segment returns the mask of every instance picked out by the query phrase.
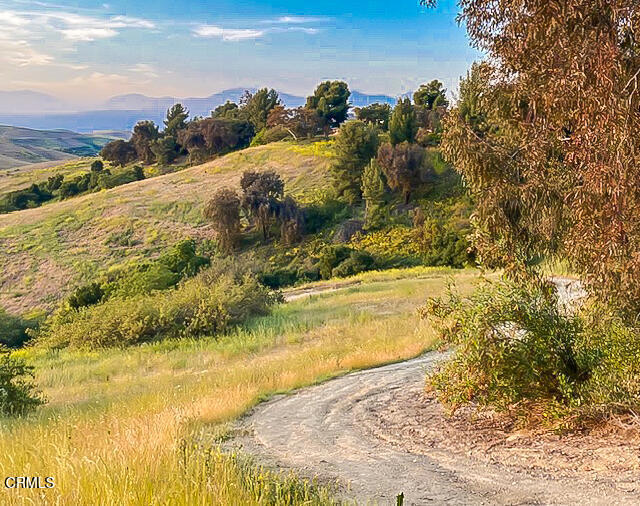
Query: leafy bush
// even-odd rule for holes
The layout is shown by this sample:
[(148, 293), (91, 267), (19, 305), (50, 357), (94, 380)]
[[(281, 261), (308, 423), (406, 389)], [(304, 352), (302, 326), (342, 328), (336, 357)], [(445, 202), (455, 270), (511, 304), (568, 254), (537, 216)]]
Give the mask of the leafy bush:
[(291, 134), (287, 128), (281, 125), (270, 128), (264, 128), (258, 132), (258, 133), (253, 139), (251, 143), (250, 147), (258, 146), (280, 141), (285, 139), (292, 138)]
[(94, 282), (77, 288), (67, 300), (69, 307), (73, 309), (76, 309), (96, 304), (104, 297), (105, 293), (100, 284)]
[(197, 254), (195, 240), (187, 239), (176, 242), (168, 253), (159, 259), (159, 263), (163, 264), (171, 271), (178, 274), (183, 277), (192, 276), (196, 274), (201, 268), (209, 263), (209, 259)]
[(10, 353), (6, 348), (0, 347), (0, 416), (17, 416), (24, 415), (32, 411), (45, 402), (43, 397), (32, 382), (33, 374), (33, 368), (29, 366), (21, 359), (12, 357)]
[(30, 319), (26, 319), (19, 316), (8, 314), (4, 309), (0, 308), (0, 347), (5, 346), (13, 348), (22, 346), (29, 338), (27, 330), (37, 328), (37, 321)]
[(305, 230), (309, 234), (314, 234), (324, 229), (335, 225), (352, 217), (352, 209), (344, 204), (344, 203), (332, 198), (326, 198), (321, 201), (309, 205), (304, 208)]
[(300, 278), (298, 271), (291, 269), (282, 269), (276, 268), (259, 274), (259, 279), (261, 283), (270, 288), (276, 289), (295, 284)]
[(423, 221), (416, 229), (415, 238), (423, 256), (425, 265), (436, 266), (450, 266), (460, 268), (467, 266), (473, 262), (474, 256), (470, 249), (471, 246), (466, 233), (455, 230), (451, 228), (441, 220), (430, 218)]
[(332, 277), (346, 277), (350, 276), (373, 269), (375, 266), (375, 261), (373, 257), (367, 253), (362, 251), (352, 251), (348, 258), (335, 267), (332, 272)]
[(40, 206), (54, 197), (44, 184), (33, 184), (29, 187), (25, 189), (13, 191), (6, 194), (0, 198), (0, 213), (5, 213)]
[(361, 251), (357, 251), (342, 245), (335, 245), (325, 247), (321, 254), (318, 265), (320, 276), (324, 279), (329, 279), (333, 277), (342, 277), (349, 276), (375, 268), (375, 262), (372, 256), (365, 252)]
[(385, 268), (398, 267), (406, 267), (418, 265), (424, 263), (419, 245), (415, 240), (413, 229), (407, 226), (391, 226), (377, 231), (369, 232), (366, 234), (358, 234), (351, 239), (350, 244), (353, 248), (365, 251), (376, 258), (381, 266)]
[(637, 329), (625, 327), (613, 312), (601, 307), (586, 306), (577, 313), (569, 312), (550, 288), (537, 285), (518, 285), (506, 282), (486, 283), (467, 299), (452, 291), (446, 299), (431, 299), (421, 311), (422, 315), (437, 322), (444, 342), (455, 346), (455, 355), (430, 376), (430, 382), (445, 403), (453, 408), (471, 402), (527, 418), (531, 421), (568, 421), (628, 410), (636, 410), (640, 402), (640, 365), (637, 360), (640, 352), (640, 337)]
[(241, 322), (249, 316), (264, 313), (276, 299), (247, 268), (235, 266), (229, 261), (221, 261), (215, 265), (181, 284), (174, 290), (157, 291), (125, 298), (113, 298), (97, 305), (69, 311), (60, 311), (46, 322), (39, 337), (39, 342), (48, 347), (96, 348), (131, 345), (162, 338), (185, 337), (195, 337), (220, 334), (230, 326)]
[(209, 258), (197, 254), (195, 240), (185, 239), (178, 242), (165, 254), (156, 260), (125, 266), (109, 272), (97, 280), (76, 289), (63, 305), (70, 309), (76, 309), (96, 304), (115, 297), (123, 298), (138, 295), (148, 294), (156, 290), (164, 290), (174, 287), (182, 279), (193, 276), (198, 273), (201, 268), (209, 264)]

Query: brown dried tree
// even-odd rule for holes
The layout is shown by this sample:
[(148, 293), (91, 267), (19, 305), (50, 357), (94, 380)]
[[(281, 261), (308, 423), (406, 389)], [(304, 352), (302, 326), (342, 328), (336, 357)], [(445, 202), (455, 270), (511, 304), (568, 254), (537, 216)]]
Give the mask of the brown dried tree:
[(224, 188), (217, 191), (212, 198), (206, 205), (204, 211), (205, 218), (211, 220), (218, 237), (220, 244), (225, 250), (230, 251), (237, 245), (240, 235), (240, 200), (236, 192), (228, 188)]
[[(473, 43), (487, 54), (492, 64), (478, 67), (465, 83), (470, 89), (466, 107), (463, 100), (446, 120), (443, 149), (477, 197), (478, 206), (476, 244), (485, 258), (507, 265), (512, 272), (526, 273), (525, 264), (536, 255), (552, 253), (569, 259), (596, 293), (635, 314), (640, 308), (640, 64), (640, 2), (629, 0), (460, 0), (461, 17)], [(477, 109), (470, 113), (470, 103)]]

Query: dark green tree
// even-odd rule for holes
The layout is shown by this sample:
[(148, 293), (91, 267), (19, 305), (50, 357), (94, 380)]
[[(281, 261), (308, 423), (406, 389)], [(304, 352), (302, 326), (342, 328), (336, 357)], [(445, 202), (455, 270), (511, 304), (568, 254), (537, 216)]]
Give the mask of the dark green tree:
[(410, 98), (399, 99), (392, 113), (389, 124), (389, 132), (391, 144), (395, 145), (404, 142), (414, 143), (418, 128), (415, 111)]
[(183, 107), (181, 103), (178, 103), (168, 109), (166, 117), (164, 121), (164, 129), (163, 133), (166, 138), (167, 136), (176, 138), (178, 132), (186, 127), (186, 121), (189, 115), (189, 111)]
[(388, 104), (375, 103), (368, 106), (360, 108), (355, 108), (355, 113), (357, 119), (376, 126), (385, 131), (388, 130), (389, 120), (391, 112), (391, 106)]
[(440, 106), (448, 106), (448, 101), (446, 98), (446, 89), (443, 88), (443, 84), (439, 80), (434, 80), (426, 84), (421, 85), (417, 91), (413, 95), (414, 102), (416, 106), (424, 107), (430, 110)]
[(269, 233), (269, 228), (278, 216), (280, 209), (284, 192), (284, 183), (279, 175), (273, 171), (258, 172), (250, 171), (243, 172), (240, 183), (243, 192), (242, 199), (242, 206), (246, 213), (255, 224), (260, 227), (264, 240), (267, 240)]
[(384, 223), (385, 187), (382, 172), (379, 165), (375, 160), (372, 160), (365, 168), (362, 179), (362, 194), (366, 204), (365, 221), (365, 227), (368, 229), (374, 229), (379, 227)]
[(346, 120), (349, 108), (348, 100), (351, 94), (347, 84), (341, 81), (326, 81), (317, 86), (314, 95), (307, 97), (306, 108), (315, 111), (324, 121), (327, 126), (332, 127), (337, 127)]
[(378, 146), (378, 133), (375, 127), (358, 120), (353, 120), (345, 123), (340, 129), (336, 138), (335, 148), (336, 158), (331, 168), (336, 195), (351, 204), (358, 203), (361, 199), (362, 174), (365, 167), (376, 154)]
[(165, 165), (172, 163), (178, 156), (180, 148), (173, 136), (165, 136), (154, 141), (151, 145), (151, 150), (158, 164)]
[(136, 160), (137, 158), (137, 153), (136, 149), (131, 142), (130, 142), (119, 139), (109, 143), (102, 148), (100, 154), (103, 159), (109, 161), (118, 166), (124, 166)]
[(236, 103), (229, 101), (215, 108), (212, 112), (212, 118), (239, 119), (241, 115), (240, 113), (240, 109)]
[(191, 162), (203, 161), (212, 156), (220, 154), (224, 154), (237, 149), (241, 149), (249, 145), (254, 135), (253, 125), (246, 121), (218, 118), (208, 118), (188, 123), (188, 127), (179, 132), (178, 139), (179, 144), (188, 151)]
[(100, 160), (96, 160), (94, 161), (93, 161), (90, 167), (91, 172), (95, 173), (99, 173), (103, 171), (104, 167), (104, 163)]
[(134, 146), (139, 159), (148, 164), (155, 162), (155, 157), (151, 147), (153, 142), (159, 138), (159, 132), (158, 128), (153, 121), (139, 121), (134, 127), (133, 134), (130, 141)]
[(262, 88), (252, 95), (250, 92), (242, 108), (242, 112), (245, 118), (253, 124), (256, 132), (261, 130), (266, 127), (268, 118), (270, 111), (281, 104), (278, 93), (273, 89)]

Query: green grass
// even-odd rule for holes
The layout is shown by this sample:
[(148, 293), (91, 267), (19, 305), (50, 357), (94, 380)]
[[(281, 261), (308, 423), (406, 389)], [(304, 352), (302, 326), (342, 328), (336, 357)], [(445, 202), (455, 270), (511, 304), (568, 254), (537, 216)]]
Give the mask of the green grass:
[[(280, 142), (233, 153), (202, 165), (108, 190), (5, 215), (0, 215), (0, 263), (4, 268), (0, 274), (0, 306), (17, 313), (37, 307), (50, 309), (75, 286), (82, 284), (99, 269), (107, 269), (124, 261), (154, 257), (173, 242), (183, 238), (207, 239), (212, 237), (214, 231), (203, 221), (201, 211), (208, 198), (221, 186), (238, 187), (242, 172), (246, 170), (275, 170), (283, 177), (288, 191), (297, 197), (323, 187), (330, 160), (325, 154), (317, 156), (306, 152), (314, 146), (307, 142), (298, 145), (290, 142)], [(129, 235), (127, 245), (114, 244), (107, 239), (125, 231)], [(295, 152), (302, 147), (303, 153)]]
[(87, 157), (65, 162), (47, 162), (33, 165), (29, 165), (0, 171), (0, 197), (7, 193), (26, 188), (34, 183), (46, 181), (50, 177), (60, 174), (66, 177), (68, 176), (72, 178), (86, 173), (90, 168), (91, 163), (98, 158), (92, 157)]
[[(368, 274), (356, 278), (362, 283), (334, 292), (319, 294), (277, 307), (271, 315), (250, 320), (243, 327), (219, 339), (171, 340), (120, 350), (114, 349), (97, 352), (26, 350), (19, 352), (36, 366), (38, 382), (51, 402), (29, 418), (0, 423), (0, 473), (5, 476), (26, 474), (56, 477), (57, 488), (44, 492), (47, 501), (54, 504), (258, 504), (266, 490), (289, 490), (281, 484), (289, 478), (263, 474), (254, 468), (219, 455), (216, 450), (217, 439), (225, 435), (229, 422), (258, 402), (276, 392), (287, 391), (353, 370), (413, 357), (434, 345), (434, 334), (428, 324), (419, 320), (415, 310), (427, 297), (440, 294), (450, 279), (455, 279), (463, 291), (470, 290), (478, 274), (474, 271), (432, 271), (423, 276), (412, 269), (404, 273)], [(287, 482), (298, 498), (308, 494), (310, 504), (325, 504), (331, 501), (327, 491), (294, 480)], [(5, 491), (5, 504), (39, 503), (40, 491)], [(182, 448), (192, 449), (185, 461)]]

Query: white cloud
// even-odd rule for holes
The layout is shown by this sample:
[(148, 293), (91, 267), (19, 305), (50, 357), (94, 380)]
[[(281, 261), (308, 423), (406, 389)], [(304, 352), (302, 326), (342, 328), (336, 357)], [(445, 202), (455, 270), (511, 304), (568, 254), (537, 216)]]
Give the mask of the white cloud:
[(302, 27), (296, 26), (291, 26), (293, 27), (288, 27), (279, 29), (275, 29), (272, 31), (289, 32), (300, 32), (312, 35), (314, 35), (320, 32), (322, 30), (315, 28)]
[(281, 16), (272, 22), (286, 24), (296, 24), (313, 23), (317, 22), (326, 21), (326, 18), (310, 16)]
[(12, 40), (0, 38), (0, 61), (10, 65), (15, 65), (21, 67), (33, 65), (49, 65), (53, 63), (54, 59), (49, 55), (40, 52), (32, 48), (28, 42), (24, 40)]
[(211, 25), (201, 25), (193, 30), (193, 32), (196, 36), (206, 38), (219, 38), (225, 41), (237, 41), (262, 38), (266, 33), (264, 30), (250, 29), (229, 29)]
[(141, 74), (151, 78), (155, 78), (158, 77), (158, 72), (156, 68), (152, 65), (144, 63), (139, 63), (127, 69), (130, 72)]
[(155, 23), (148, 20), (137, 18), (125, 16), (116, 16), (111, 18), (110, 22), (110, 26), (114, 28), (136, 28), (153, 29), (156, 27)]
[(1, 10), (0, 15), (0, 31), (14, 30), (28, 26), (31, 38), (40, 38), (44, 30), (56, 32), (62, 35), (65, 39), (80, 42), (85, 42), (114, 37), (118, 35), (122, 29), (154, 29), (156, 25), (151, 21), (144, 19), (120, 15), (103, 18), (76, 14), (71, 12), (51, 11), (19, 11)]
[[(114, 16), (103, 18), (66, 12), (60, 9), (52, 10), (51, 5), (41, 4), (48, 10), (0, 10), (0, 62), (18, 67), (35, 66), (55, 66), (76, 70), (88, 68), (84, 65), (57, 62), (52, 53), (71, 51), (76, 43), (88, 42), (115, 37), (124, 29), (154, 29), (156, 24), (148, 20), (126, 16)], [(46, 47), (42, 42), (46, 40)], [(30, 4), (35, 5), (37, 1)]]
[(193, 30), (194, 35), (203, 38), (218, 38), (225, 41), (237, 41), (255, 39), (259, 39), (270, 33), (300, 32), (312, 35), (319, 33), (321, 29), (310, 27), (296, 26), (294, 25), (315, 21), (321, 18), (286, 17), (282, 17), (277, 20), (263, 21), (263, 23), (292, 24), (295, 26), (276, 26), (261, 28), (244, 28), (240, 29), (230, 28), (225, 28), (214, 25), (201, 25)]
[(73, 41), (80, 41), (87, 42), (114, 37), (119, 34), (117, 31), (110, 28), (100, 28), (94, 27), (92, 28), (77, 28), (60, 30), (60, 33), (63, 34), (66, 39)]
[(0, 25), (6, 24), (12, 26), (23, 26), (28, 24), (29, 20), (14, 13), (10, 11), (0, 11)]

